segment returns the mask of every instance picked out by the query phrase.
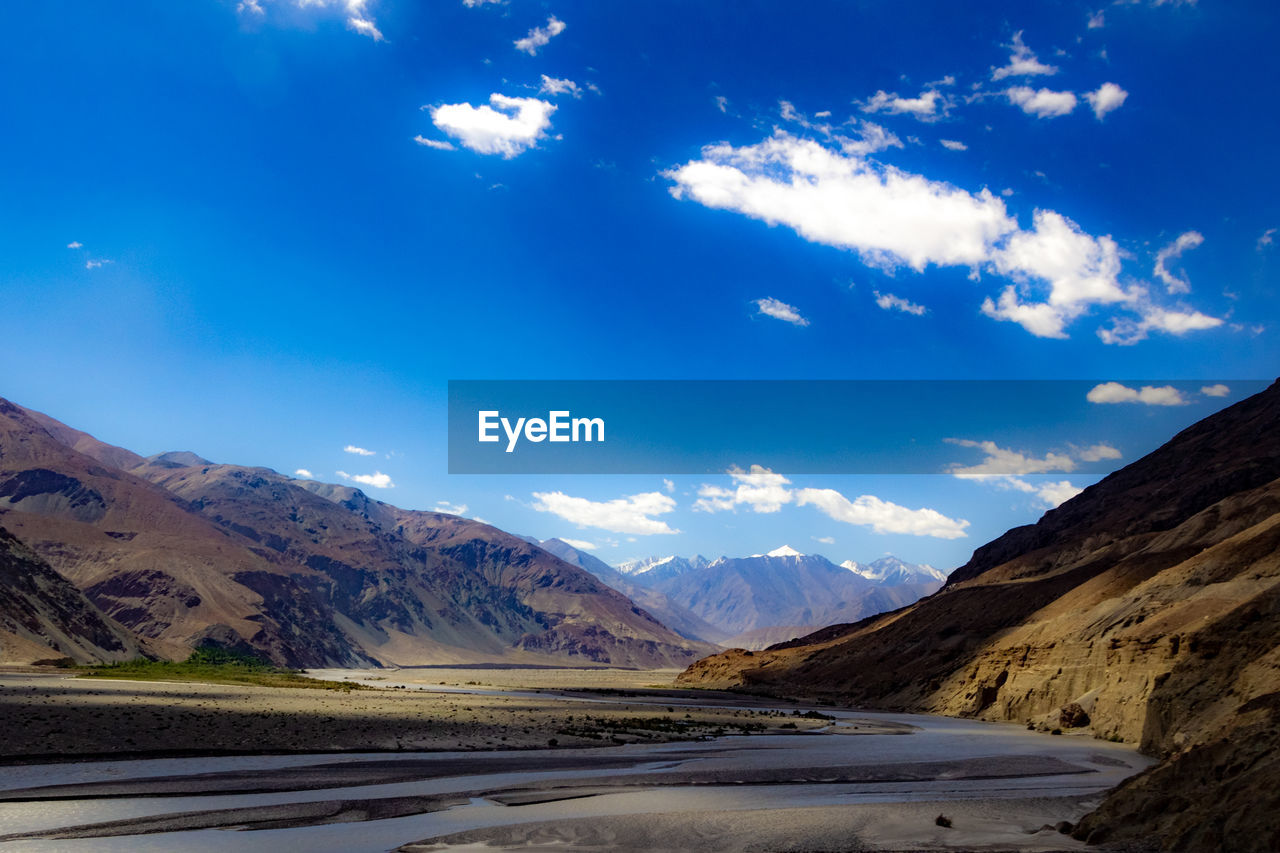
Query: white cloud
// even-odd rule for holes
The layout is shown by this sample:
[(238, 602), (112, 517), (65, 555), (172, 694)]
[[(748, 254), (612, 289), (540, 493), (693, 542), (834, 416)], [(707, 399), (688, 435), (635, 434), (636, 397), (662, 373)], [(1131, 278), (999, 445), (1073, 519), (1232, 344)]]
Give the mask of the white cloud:
[(828, 545), (834, 545), (836, 540), (832, 537), (828, 536), (820, 537), (810, 537), (820, 543)]
[(471, 8), (477, 8), (487, 4), (495, 4), (503, 2), (503, 0), (462, 0), (464, 6)]
[(870, 527), (875, 533), (893, 533), (949, 539), (964, 538), (969, 521), (950, 518), (935, 510), (926, 508), (912, 510), (871, 495), (862, 495), (851, 501), (834, 489), (804, 488), (796, 491), (795, 498), (798, 505), (813, 505), (834, 520), (858, 526)]
[(1225, 397), (1231, 392), (1227, 385), (1221, 383), (1201, 387), (1200, 393), (1206, 396), (1213, 397)]
[(792, 491), (785, 487), (791, 483), (787, 478), (757, 464), (753, 464), (746, 471), (734, 465), (727, 472), (736, 484), (733, 490), (706, 484), (699, 489), (699, 498), (694, 505), (695, 510), (710, 512), (733, 510), (744, 505), (757, 513), (777, 513), (783, 505), (792, 502)]
[(85, 261), (85, 269), (92, 269), (99, 268), (105, 265), (111, 264), (114, 262), (109, 259), (90, 259)]
[(651, 517), (672, 512), (676, 506), (674, 499), (660, 492), (651, 492), (600, 502), (556, 492), (533, 493), (536, 502), (531, 507), (538, 511), (552, 513), (580, 527), (595, 527), (617, 533), (644, 535), (653, 534), (674, 534), (679, 532), (665, 522)]
[(914, 98), (899, 96), (895, 93), (887, 93), (883, 90), (879, 90), (870, 98), (861, 104), (861, 109), (868, 113), (907, 114), (927, 123), (947, 115), (948, 101), (937, 89), (927, 89)]
[(549, 43), (552, 38), (561, 33), (567, 26), (553, 15), (548, 18), (546, 26), (531, 29), (526, 37), (517, 40), (513, 42), (516, 49), (532, 56), (536, 55), (539, 49)]
[(728, 101), (727, 97), (721, 95), (715, 97), (714, 101), (719, 111), (723, 113), (727, 114), (728, 110)]
[(1032, 51), (1022, 42), (1022, 30), (1014, 34), (1010, 47), (1012, 51), (1008, 64), (1000, 68), (992, 68), (991, 80), (998, 80), (1013, 76), (1023, 76), (1052, 75), (1057, 73), (1057, 67), (1048, 65), (1040, 62)]
[(968, 146), (965, 143), (958, 141), (946, 139), (941, 139), (940, 144), (946, 149), (954, 151), (964, 151), (968, 150)]
[(996, 487), (1011, 489), (1035, 495), (1048, 508), (1054, 508), (1075, 496), (1084, 490), (1065, 480), (1033, 484), (1021, 478), (1015, 477), (1001, 477), (991, 481)]
[(753, 300), (758, 309), (758, 313), (778, 319), (799, 326), (809, 326), (809, 321), (801, 315), (795, 307), (771, 297)]
[(703, 147), (700, 158), (662, 173), (672, 182), (671, 195), (713, 208), (732, 211), (774, 225), (786, 225), (811, 242), (856, 251), (866, 265), (889, 272), (904, 264), (921, 273), (928, 265), (969, 267), (972, 279), (980, 268), (991, 269), (1014, 282), (983, 301), (980, 311), (993, 319), (1012, 321), (1038, 337), (1067, 338), (1066, 327), (1096, 306), (1111, 306), (1137, 315), (1136, 319), (1112, 316), (1112, 328), (1097, 330), (1104, 343), (1127, 344), (1145, 338), (1151, 330), (1179, 334), (1220, 325), (1222, 321), (1189, 308), (1157, 306), (1141, 284), (1120, 285), (1121, 252), (1112, 236), (1091, 236), (1068, 218), (1052, 210), (1035, 210), (1031, 230), (1022, 230), (1001, 199), (985, 188), (975, 193), (869, 160), (860, 153), (836, 149), (780, 130), (758, 144), (738, 147), (723, 143)]
[(1135, 295), (1119, 287), (1117, 279), (1121, 267), (1118, 245), (1108, 236), (1096, 238), (1083, 232), (1074, 222), (1053, 211), (1037, 210), (1033, 216), (1034, 230), (1016, 232), (992, 259), (997, 270), (1025, 286), (1035, 280), (1050, 284), (1047, 302), (1031, 304), (1021, 302), (1014, 287), (1005, 288), (997, 304), (987, 297), (982, 306), (983, 313), (996, 319), (1016, 321), (1038, 337), (1065, 338), (1064, 326), (1094, 305), (1130, 301)]
[(462, 516), (467, 512), (468, 506), (464, 504), (454, 504), (448, 501), (438, 501), (432, 511), (434, 512)]
[(1011, 103), (1018, 106), (1026, 113), (1040, 118), (1061, 116), (1071, 113), (1077, 105), (1076, 95), (1069, 91), (1055, 91), (1044, 88), (1037, 90), (1024, 86), (1008, 88), (1005, 93)]
[(554, 78), (542, 73), (539, 93), (551, 95), (569, 94), (576, 98), (580, 98), (583, 90), (572, 80), (565, 78)]
[(1156, 256), (1153, 274), (1166, 284), (1169, 293), (1189, 293), (1191, 289), (1188, 279), (1180, 278), (1168, 269), (1166, 262), (1177, 258), (1186, 251), (1196, 248), (1202, 244), (1205, 238), (1197, 231), (1188, 231), (1179, 236), (1176, 240), (1160, 250)]
[(242, 0), (237, 5), (236, 9), (237, 13), (245, 14), (246, 13), (261, 16), (265, 15), (265, 10), (260, 4), (259, 0)]
[(733, 489), (707, 484), (700, 488), (694, 510), (707, 512), (735, 511), (742, 506), (756, 513), (777, 513), (786, 504), (813, 505), (835, 520), (851, 524), (870, 527), (877, 533), (900, 533), (948, 538), (962, 538), (969, 521), (951, 519), (932, 509), (912, 510), (870, 495), (863, 495), (851, 501), (835, 490), (807, 488), (793, 490), (787, 477), (754, 463), (747, 469), (732, 466), (727, 472), (734, 481)]
[(1277, 232), (1277, 228), (1270, 228), (1265, 231), (1258, 239), (1256, 243), (1256, 248), (1260, 251), (1272, 245), (1274, 241), (1274, 236)]
[(1109, 82), (1105, 82), (1095, 91), (1086, 93), (1085, 97), (1093, 110), (1096, 118), (1100, 120), (1108, 113), (1120, 107), (1127, 100), (1128, 92), (1116, 84)]
[(597, 550), (598, 546), (596, 544), (589, 541), (564, 537), (557, 537), (563, 542), (578, 550), (587, 551)]
[(701, 158), (664, 173), (676, 185), (670, 190), (675, 198), (689, 198), (709, 207), (730, 210), (773, 224), (785, 224), (810, 241), (854, 250), (879, 265), (904, 263), (921, 272), (928, 264), (976, 266), (989, 256), (992, 241), (1016, 227), (1001, 201), (985, 190), (975, 195), (946, 184), (871, 163), (856, 154), (838, 154), (811, 140), (799, 139), (781, 130), (759, 144), (735, 148), (725, 143), (704, 147)]
[(376, 451), (370, 450), (349, 444), (343, 448), (344, 452), (362, 456), (371, 456), (376, 455)]
[(390, 476), (377, 471), (371, 475), (366, 474), (362, 475), (351, 475), (339, 469), (336, 473), (340, 478), (381, 489), (395, 487)]
[(571, 95), (575, 97), (582, 97), (582, 88), (570, 79), (559, 79), (543, 74), (543, 84), (538, 90), (541, 95)]
[(892, 294), (882, 294), (878, 291), (873, 291), (876, 303), (883, 310), (895, 310), (919, 316), (924, 315), (928, 309), (923, 305), (917, 304)]
[(1098, 29), (1105, 26), (1105, 18), (1104, 11), (1100, 10), (1089, 15), (1088, 21), (1087, 25), (1088, 29)]
[(557, 109), (554, 104), (535, 98), (508, 97), (498, 93), (492, 93), (488, 104), (476, 107), (466, 103), (440, 105), (431, 108), (432, 122), (444, 133), (456, 139), (465, 147), (481, 154), (499, 154), (506, 159), (514, 157), (535, 145), (550, 125), (550, 115)]
[(1122, 458), (1121, 452), (1117, 449), (1105, 443), (1101, 443), (1081, 449), (1076, 450), (1076, 454), (1081, 461), (1094, 462), (1105, 460)]
[(314, 479), (314, 475), (308, 469), (300, 468), (295, 471), (295, 476), (300, 478), (307, 479)]
[(975, 478), (1009, 476), (1055, 472), (1069, 472), (1075, 469), (1077, 463), (1067, 454), (1050, 452), (1041, 457), (1036, 457), (1023, 452), (1000, 447), (992, 441), (977, 441), (965, 439), (947, 438), (946, 442), (954, 445), (982, 450), (984, 454), (983, 462), (970, 466), (964, 466), (957, 463), (948, 468), (948, 473), (961, 478)]
[(1099, 384), (1090, 390), (1086, 396), (1089, 402), (1100, 404), (1135, 403), (1165, 406), (1185, 405), (1187, 401), (1179, 390), (1171, 386), (1143, 386), (1138, 390), (1112, 381)]
[(346, 21), (349, 28), (361, 34), (366, 35), (372, 38), (376, 41), (384, 41), (382, 33), (378, 29), (372, 20), (356, 17), (351, 17)]
[(83, 247), (83, 244), (78, 241), (73, 241), (67, 245), (67, 249), (78, 249)]
[(663, 478), (663, 486), (666, 492), (670, 494), (675, 492), (676, 488), (675, 484), (672, 480)]
[(455, 146), (446, 140), (436, 140), (426, 138), (420, 135), (415, 135), (414, 140), (417, 144), (439, 150), (452, 151), (457, 150)]
[(1105, 344), (1131, 345), (1146, 339), (1151, 330), (1160, 331), (1179, 336), (1191, 331), (1204, 330), (1221, 326), (1224, 321), (1220, 318), (1210, 316), (1196, 310), (1186, 309), (1169, 309), (1151, 304), (1145, 293), (1140, 293), (1135, 307), (1139, 314), (1139, 319), (1115, 318), (1111, 327), (1098, 329), (1097, 334)]

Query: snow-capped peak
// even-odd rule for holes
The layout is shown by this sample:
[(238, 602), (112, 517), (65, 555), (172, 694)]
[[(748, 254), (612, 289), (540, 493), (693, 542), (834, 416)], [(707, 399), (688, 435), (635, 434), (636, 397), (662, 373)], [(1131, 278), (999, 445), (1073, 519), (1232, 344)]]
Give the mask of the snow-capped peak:
[(765, 556), (774, 557), (787, 557), (792, 556), (799, 557), (805, 555), (788, 545), (784, 545), (767, 553)]

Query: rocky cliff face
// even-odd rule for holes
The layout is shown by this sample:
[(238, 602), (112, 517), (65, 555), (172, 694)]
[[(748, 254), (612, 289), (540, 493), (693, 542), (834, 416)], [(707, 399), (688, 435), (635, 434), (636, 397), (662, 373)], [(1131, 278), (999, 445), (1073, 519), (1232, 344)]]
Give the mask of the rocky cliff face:
[(0, 663), (32, 663), (36, 661), (69, 658), (81, 663), (132, 659), (140, 653), (140, 645), (130, 632), (106, 617), (76, 588), (6, 530), (0, 526)]
[(408, 511), (375, 501), (355, 489), (296, 481), (266, 469), (214, 464), (191, 453), (171, 453), (145, 459), (51, 420), (0, 399), (0, 520), (100, 609), (144, 639), (157, 653), (180, 658), (200, 643), (245, 644), (280, 662), (298, 666), (454, 663), (503, 660), (532, 663), (607, 663), (626, 666), (682, 666), (712, 648), (685, 640), (588, 573), (496, 528), (452, 516)]
[[(747, 657), (741, 651), (699, 661), (680, 677), (684, 684), (745, 687), (794, 694), (822, 695), (852, 704), (917, 710), (1091, 731), (1095, 736), (1133, 741), (1167, 761), (1123, 787), (1079, 831), (1095, 840), (1157, 832), (1179, 849), (1278, 849), (1275, 812), (1230, 817), (1225, 803), (1274, 789), (1280, 777), (1275, 697), (1280, 688), (1280, 390), (1278, 384), (1187, 429), (1158, 450), (1113, 474), (1032, 525), (1011, 531), (983, 548), (934, 596), (890, 614), (830, 629)], [(1221, 797), (1196, 793), (1197, 784), (1221, 787)]]

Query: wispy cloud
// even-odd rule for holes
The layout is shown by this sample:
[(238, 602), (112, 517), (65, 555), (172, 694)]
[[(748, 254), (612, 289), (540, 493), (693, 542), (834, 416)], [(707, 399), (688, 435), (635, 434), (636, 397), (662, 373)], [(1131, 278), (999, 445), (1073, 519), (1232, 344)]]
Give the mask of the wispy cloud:
[(1168, 406), (1186, 405), (1188, 401), (1180, 390), (1172, 386), (1144, 386), (1135, 389), (1117, 382), (1111, 381), (1094, 386), (1086, 395), (1088, 401), (1097, 404), (1112, 404), (1129, 403), (1149, 405)]
[(1260, 251), (1273, 245), (1275, 235), (1277, 232), (1277, 228), (1268, 228), (1257, 240), (1256, 245), (1256, 249)]
[(923, 305), (914, 303), (893, 294), (886, 293), (882, 294), (878, 291), (873, 291), (876, 304), (883, 310), (894, 310), (922, 317), (929, 310)]
[(585, 551), (593, 551), (598, 549), (598, 545), (590, 541), (565, 537), (557, 537), (563, 542), (578, 550)]
[(102, 267), (113, 263), (113, 261), (109, 259), (90, 259), (85, 261), (85, 269), (93, 269)]
[(932, 122), (945, 116), (950, 105), (948, 99), (938, 89), (928, 89), (913, 97), (902, 97), (895, 93), (890, 93), (880, 90), (860, 104), (862, 111), (868, 113), (884, 113), (894, 115), (906, 114), (925, 122)]
[(83, 247), (83, 244), (78, 241), (73, 241), (67, 244), (67, 249), (79, 249)]
[(1186, 251), (1199, 247), (1204, 241), (1203, 235), (1196, 231), (1189, 231), (1182, 234), (1173, 242), (1164, 247), (1157, 253), (1152, 274), (1165, 283), (1169, 293), (1186, 293), (1191, 291), (1190, 282), (1184, 277), (1179, 277), (1168, 269), (1168, 262), (1176, 259)]
[(1039, 457), (1024, 452), (1001, 447), (991, 440), (979, 441), (966, 439), (946, 438), (946, 442), (957, 446), (982, 450), (984, 457), (979, 464), (966, 466), (956, 463), (950, 466), (947, 472), (959, 478), (976, 478), (1003, 476), (1016, 476), (1054, 472), (1069, 472), (1075, 469), (1076, 463), (1068, 454), (1051, 452)]
[(947, 539), (965, 538), (969, 521), (961, 519), (953, 519), (931, 508), (912, 509), (869, 495), (861, 495), (851, 500), (836, 490), (828, 489), (805, 488), (796, 491), (796, 501), (799, 506), (812, 505), (834, 520), (857, 526), (870, 527), (873, 532), (884, 534), (902, 534)]
[(426, 138), (419, 134), (414, 136), (414, 141), (419, 145), (432, 148), (437, 150), (452, 151), (457, 150), (455, 145), (446, 140), (438, 140)]
[(676, 501), (662, 492), (648, 492), (605, 501), (595, 501), (556, 492), (535, 492), (532, 508), (538, 511), (551, 513), (580, 527), (594, 527), (617, 533), (642, 535), (659, 534), (675, 534), (680, 532), (654, 516), (662, 515), (675, 511)]
[(351, 454), (362, 456), (371, 456), (376, 455), (376, 451), (367, 449), (349, 444), (343, 448), (344, 452)]
[(314, 476), (310, 470), (303, 468), (299, 468), (294, 473), (296, 477), (307, 479), (315, 479)]
[(952, 519), (930, 508), (910, 509), (871, 495), (863, 495), (851, 500), (835, 490), (810, 488), (793, 489), (788, 478), (760, 465), (753, 464), (746, 470), (733, 466), (727, 472), (734, 484), (733, 489), (707, 484), (700, 487), (694, 509), (705, 512), (735, 511), (740, 507), (756, 513), (777, 513), (787, 504), (814, 506), (834, 520), (858, 526), (870, 527), (876, 533), (895, 533), (952, 539), (964, 537), (969, 521)]
[[(448, 104), (429, 107), (434, 125), (447, 135), (456, 139), (465, 147), (479, 154), (497, 154), (508, 160), (535, 146), (550, 125), (550, 116), (558, 108), (549, 102), (529, 97), (510, 97), (497, 93), (492, 93), (488, 104), (477, 107), (468, 103)], [(442, 147), (423, 139), (420, 144)]]
[(576, 98), (580, 98), (583, 90), (572, 80), (564, 78), (554, 78), (542, 73), (539, 93), (551, 95), (569, 94)]
[(393, 488), (394, 484), (389, 475), (377, 471), (373, 474), (366, 474), (352, 475), (340, 470), (335, 473), (342, 479), (381, 489), (389, 488)]
[(968, 150), (968, 146), (964, 143), (960, 141), (945, 139), (941, 139), (940, 144), (946, 149), (954, 151), (964, 151)]
[(468, 509), (467, 504), (454, 504), (448, 501), (437, 501), (436, 505), (433, 509), (434, 512), (460, 516), (465, 515)]
[(795, 307), (772, 297), (753, 300), (759, 314), (771, 317), (799, 326), (809, 326), (809, 321), (801, 315)]
[(1041, 62), (1031, 50), (1022, 40), (1022, 31), (1015, 33), (1009, 46), (1012, 51), (1008, 62), (1005, 66), (998, 68), (992, 68), (991, 80), (999, 80), (1009, 77), (1048, 75), (1053, 75), (1058, 72), (1058, 68)]
[(536, 55), (539, 49), (545, 46), (556, 36), (563, 32), (566, 27), (565, 23), (553, 15), (548, 18), (546, 26), (530, 29), (526, 37), (517, 40), (513, 42), (516, 49), (532, 56)]

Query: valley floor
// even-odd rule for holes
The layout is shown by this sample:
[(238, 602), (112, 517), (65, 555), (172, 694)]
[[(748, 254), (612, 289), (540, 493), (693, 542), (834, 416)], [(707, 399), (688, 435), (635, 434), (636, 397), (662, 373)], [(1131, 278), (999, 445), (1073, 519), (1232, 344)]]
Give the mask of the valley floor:
[[(382, 689), (350, 692), (78, 679), (47, 673), (0, 673), (0, 747), (0, 848), (18, 850), (271, 850), (359, 851), (456, 849), (725, 850), (1081, 849), (1083, 845), (1045, 826), (1080, 819), (1112, 785), (1151, 763), (1128, 747), (1080, 737), (1039, 735), (1016, 726), (932, 717), (798, 708), (735, 696), (668, 689), (674, 672), (523, 670), (428, 668), (392, 671), (325, 671), (317, 677), (358, 680)], [(949, 829), (934, 822), (940, 813), (953, 821)]]

